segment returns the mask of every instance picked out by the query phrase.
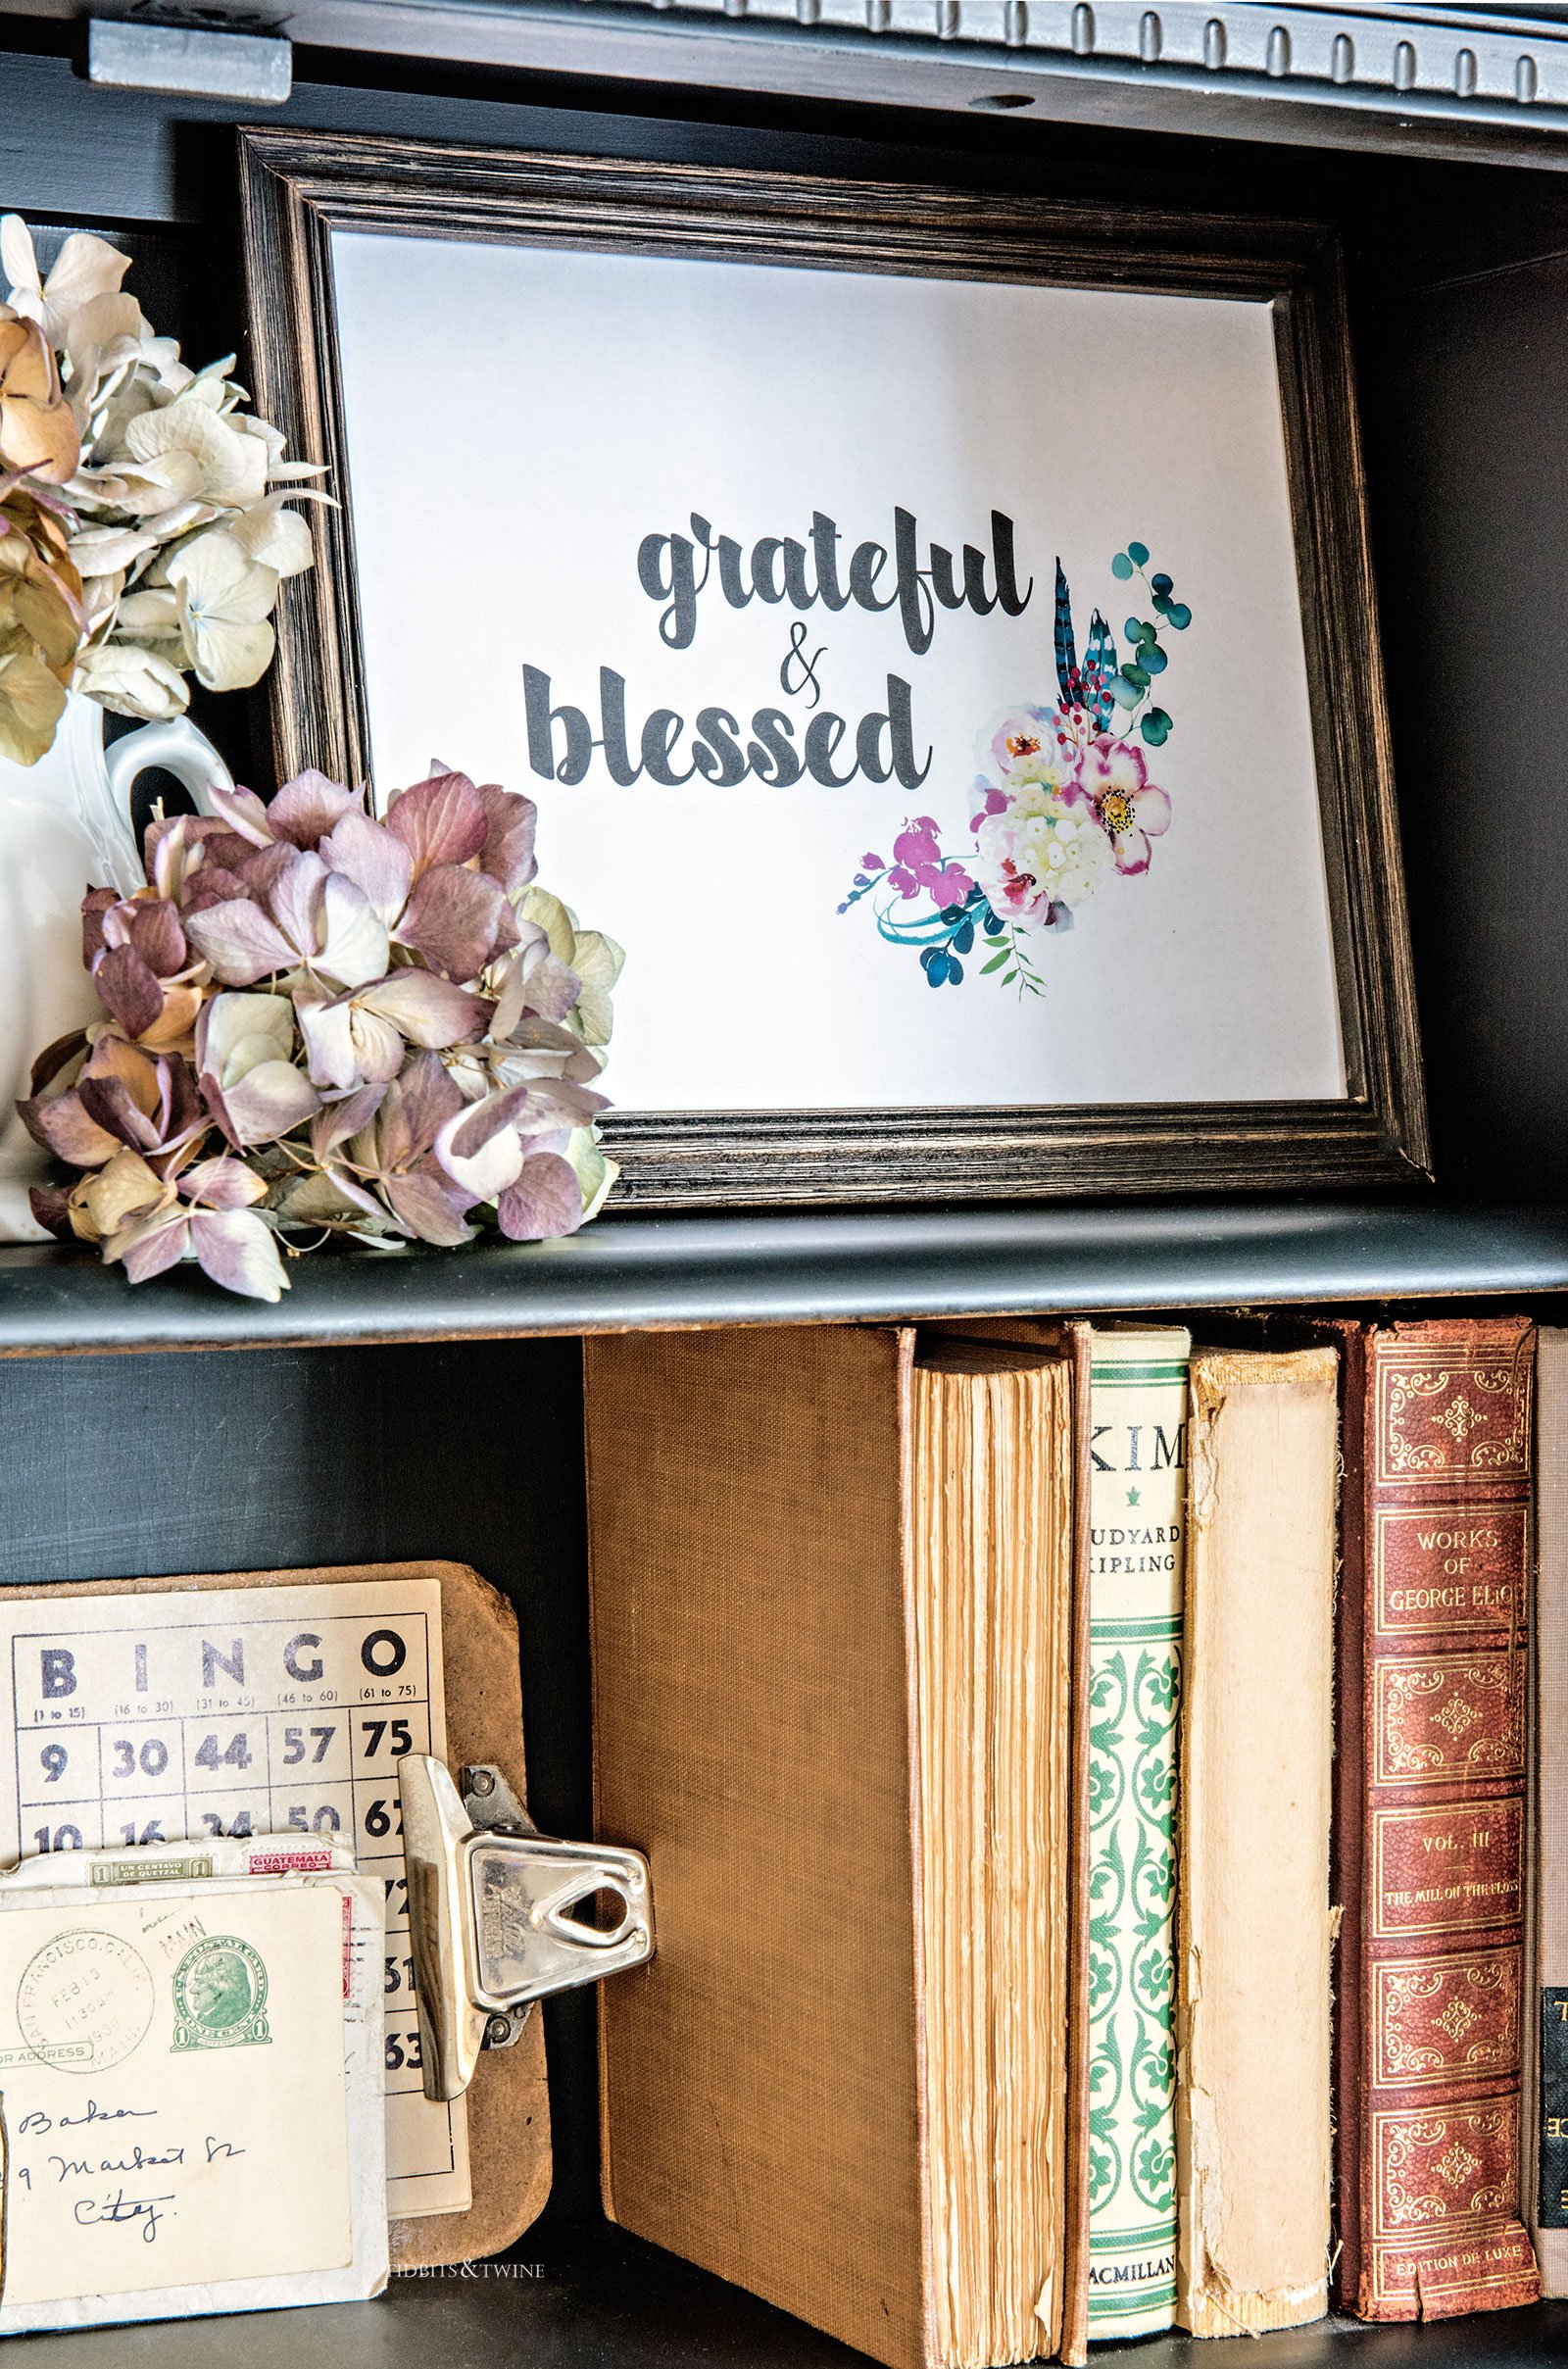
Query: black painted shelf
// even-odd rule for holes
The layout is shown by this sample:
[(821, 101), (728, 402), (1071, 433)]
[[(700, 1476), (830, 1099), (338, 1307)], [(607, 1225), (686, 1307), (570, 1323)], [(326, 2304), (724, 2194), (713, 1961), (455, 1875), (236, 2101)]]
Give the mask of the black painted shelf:
[(188, 1265), (136, 1289), (87, 1255), (48, 1248), (0, 1250), (0, 1356), (509, 1337), (710, 1324), (870, 1320), (992, 1313), (1346, 1304), (1470, 1295), (1519, 1297), (1568, 1290), (1568, 1209), (1457, 1208), (1434, 1203), (1290, 1202), (1250, 1198), (1200, 1203), (682, 1216), (613, 1214), (563, 1243), (385, 1256), (330, 1248), (291, 1262), (292, 1289), (275, 1308), (223, 1294)]
[[(769, 2369), (864, 2369), (864, 2357), (728, 2285), (619, 2232), (601, 2226), (587, 2232), (528, 2239), (502, 2260), (394, 2279), (388, 2295), (374, 2302), (28, 2339), (25, 2360), (81, 2369), (740, 2369), (762, 2360)], [(1093, 2349), (1092, 2363), (1145, 2369), (1532, 2369), (1568, 2357), (1568, 2304), (1557, 2303), (1416, 2327), (1376, 2328), (1338, 2318), (1267, 2338), (1200, 2342), (1179, 2336)]]

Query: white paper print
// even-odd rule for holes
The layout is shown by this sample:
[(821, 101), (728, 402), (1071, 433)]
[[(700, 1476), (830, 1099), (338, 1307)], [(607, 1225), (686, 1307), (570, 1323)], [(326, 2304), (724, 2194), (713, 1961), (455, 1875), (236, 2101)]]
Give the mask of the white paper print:
[[(441, 242), (346, 232), (332, 241), (373, 761), (381, 798), (440, 760), (536, 798), (547, 876), (583, 918), (626, 947), (607, 1086), (623, 1110), (900, 1109), (1344, 1098), (1345, 1085), (1272, 320), (1266, 304)], [(448, 393), (415, 396), (404, 347), (413, 314)], [(432, 439), (454, 476), (430, 481)]]

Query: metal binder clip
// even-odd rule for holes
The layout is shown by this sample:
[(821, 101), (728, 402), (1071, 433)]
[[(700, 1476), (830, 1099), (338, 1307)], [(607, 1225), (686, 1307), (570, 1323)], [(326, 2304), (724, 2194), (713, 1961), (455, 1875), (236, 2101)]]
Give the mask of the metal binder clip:
[[(648, 1862), (635, 1851), (542, 1839), (497, 1769), (484, 1764), (466, 1769), (464, 1797), (440, 1761), (410, 1752), (398, 1763), (424, 2094), (434, 2099), (452, 2099), (466, 2090), (482, 2048), (511, 2046), (520, 2034), (531, 2001), (643, 1963), (654, 1953), (652, 1905)], [(573, 1905), (606, 1892), (619, 1898), (623, 1914), (612, 1930), (596, 1930), (570, 1915)]]

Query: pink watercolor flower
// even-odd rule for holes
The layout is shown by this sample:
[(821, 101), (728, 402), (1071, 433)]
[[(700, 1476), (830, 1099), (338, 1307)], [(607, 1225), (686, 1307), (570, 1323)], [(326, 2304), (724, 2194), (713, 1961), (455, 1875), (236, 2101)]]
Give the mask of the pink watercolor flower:
[(989, 741), (988, 756), (997, 772), (1005, 777), (1015, 766), (1036, 759), (1053, 759), (1057, 752), (1055, 710), (1033, 706), (1026, 706), (1006, 713), (993, 729)]
[(940, 844), (940, 827), (933, 817), (925, 816), (906, 821), (903, 831), (894, 839), (895, 862), (914, 867), (939, 866), (943, 859)]
[(971, 788), (971, 797), (978, 802), (970, 820), (970, 829), (977, 833), (988, 816), (1004, 813), (1008, 803), (1007, 793), (992, 784), (983, 775), (977, 777)]
[(1032, 927), (1054, 926), (1091, 895), (1108, 861), (1106, 841), (1088, 801), (1074, 787), (1064, 792), (1034, 790), (1011, 801), (1005, 814), (986, 817), (977, 835), (976, 868), (981, 886), (994, 913), (1004, 920)]
[(1013, 857), (998, 853), (987, 880), (987, 897), (992, 910), (1004, 920), (1045, 927), (1053, 925), (1063, 908), (1054, 903), (1050, 890), (1021, 868)]
[(973, 879), (960, 864), (944, 859), (939, 840), (939, 824), (928, 816), (909, 821), (894, 841), (895, 864), (886, 876), (904, 900), (910, 900), (924, 890), (939, 908), (964, 904), (973, 890)]
[(1084, 752), (1078, 780), (1112, 847), (1116, 868), (1123, 874), (1141, 873), (1150, 867), (1152, 837), (1162, 835), (1169, 826), (1172, 809), (1168, 793), (1148, 779), (1143, 753), (1129, 742), (1097, 743)]

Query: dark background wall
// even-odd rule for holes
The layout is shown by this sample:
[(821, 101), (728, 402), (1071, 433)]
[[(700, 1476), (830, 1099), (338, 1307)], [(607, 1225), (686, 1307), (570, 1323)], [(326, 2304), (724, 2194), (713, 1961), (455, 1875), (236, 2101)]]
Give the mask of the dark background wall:
[(1530, 264), (1439, 278), (1421, 289), (1388, 292), (1368, 307), (1362, 333), (1374, 520), (1426, 1061), (1444, 1179), (1521, 1198), (1559, 1195), (1568, 1171), (1568, 255), (1557, 251)]

